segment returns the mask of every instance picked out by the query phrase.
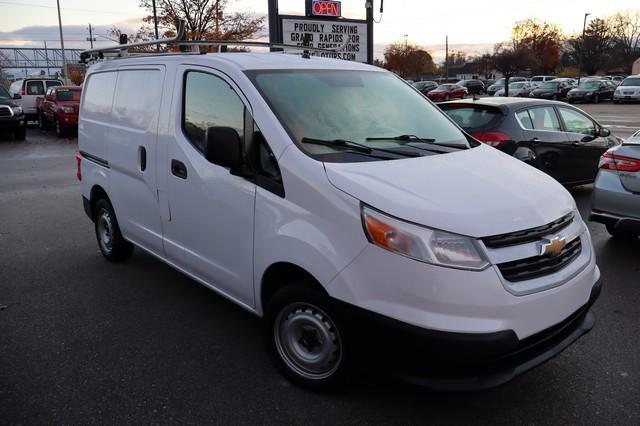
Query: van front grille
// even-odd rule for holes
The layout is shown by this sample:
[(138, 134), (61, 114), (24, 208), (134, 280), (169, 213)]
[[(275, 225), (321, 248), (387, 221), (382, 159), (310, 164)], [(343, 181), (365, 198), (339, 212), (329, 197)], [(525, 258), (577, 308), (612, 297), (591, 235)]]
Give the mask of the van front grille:
[(582, 250), (581, 239), (578, 237), (566, 245), (558, 255), (554, 256), (543, 255), (531, 257), (503, 263), (497, 265), (503, 277), (510, 282), (515, 282), (527, 280), (551, 274), (563, 268), (572, 262), (580, 255)]
[(537, 241), (543, 236), (555, 233), (564, 228), (570, 225), (574, 218), (574, 213), (572, 212), (562, 217), (545, 225), (520, 231), (481, 238), (486, 247), (491, 248), (500, 248), (509, 246)]

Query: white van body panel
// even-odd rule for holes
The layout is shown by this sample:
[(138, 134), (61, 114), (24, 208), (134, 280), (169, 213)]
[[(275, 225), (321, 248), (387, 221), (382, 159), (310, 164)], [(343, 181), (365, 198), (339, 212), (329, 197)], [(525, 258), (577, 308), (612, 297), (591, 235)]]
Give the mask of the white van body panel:
[[(63, 85), (62, 80), (54, 79), (41, 79), (27, 78), (29, 79), (19, 80), (12, 83), (9, 89), (10, 95), (21, 94), (21, 98), (16, 101), (23, 109), (24, 113), (32, 116), (37, 114), (37, 97), (44, 97), (46, 92), (52, 85), (46, 82), (53, 82), (54, 85)], [(29, 82), (35, 82), (31, 84), (38, 84), (41, 89), (41, 94), (29, 94), (26, 87)], [(23, 96), (21, 93), (23, 88), (25, 88), (25, 93)]]
[(484, 144), (478, 147), (449, 154), (381, 162), (359, 163), (326, 163), (327, 176), (335, 186), (366, 203), (391, 215), (425, 226), (474, 237), (483, 237), (530, 228), (546, 224), (570, 212), (576, 207), (570, 194), (548, 175), (528, 166), (524, 168), (522, 162)]

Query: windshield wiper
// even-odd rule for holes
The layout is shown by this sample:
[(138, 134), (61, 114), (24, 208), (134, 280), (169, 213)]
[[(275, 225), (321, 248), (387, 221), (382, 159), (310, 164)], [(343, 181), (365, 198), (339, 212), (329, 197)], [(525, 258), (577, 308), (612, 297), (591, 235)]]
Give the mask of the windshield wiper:
[(430, 145), (436, 147), (446, 147), (460, 149), (467, 149), (467, 147), (462, 145), (454, 144), (436, 143), (435, 139), (427, 138), (421, 138), (415, 135), (402, 134), (404, 135), (400, 135), (391, 137), (370, 137), (365, 139), (370, 141), (381, 140), (389, 140), (405, 142), (406, 143), (401, 145), (407, 145), (417, 149), (436, 152), (451, 152), (447, 150), (438, 150), (428, 149), (413, 145), (408, 144), (415, 143), (422, 143)]
[(361, 153), (373, 155), (374, 151), (409, 157), (416, 157), (421, 156), (412, 153), (390, 150), (379, 148), (369, 147), (369, 146), (352, 141), (343, 139), (338, 139), (328, 140), (303, 137), (301, 140), (302, 143), (307, 143), (349, 149)]

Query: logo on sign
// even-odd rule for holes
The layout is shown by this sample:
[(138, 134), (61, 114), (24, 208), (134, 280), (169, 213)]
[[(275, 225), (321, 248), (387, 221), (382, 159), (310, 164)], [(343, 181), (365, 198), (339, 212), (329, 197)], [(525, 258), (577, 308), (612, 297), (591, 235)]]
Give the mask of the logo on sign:
[(338, 1), (314, 0), (312, 2), (312, 14), (316, 16), (324, 16), (341, 17), (341, 3)]

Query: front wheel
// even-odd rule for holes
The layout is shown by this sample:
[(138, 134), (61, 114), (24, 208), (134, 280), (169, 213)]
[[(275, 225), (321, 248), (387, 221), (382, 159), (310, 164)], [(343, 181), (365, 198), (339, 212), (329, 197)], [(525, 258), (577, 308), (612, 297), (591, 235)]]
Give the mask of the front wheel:
[(600, 99), (599, 100), (599, 96), (600, 95), (596, 94), (593, 99), (594, 104), (598, 104)]
[(329, 390), (341, 382), (346, 370), (344, 338), (332, 308), (328, 296), (305, 281), (298, 281), (286, 286), (277, 292), (267, 304), (265, 311), (264, 332), (269, 354), (277, 368), (291, 381), (306, 388), (314, 390)]
[(96, 236), (100, 250), (104, 257), (113, 262), (119, 262), (125, 260), (132, 254), (134, 246), (129, 242), (124, 239), (121, 233), (116, 216), (110, 203), (105, 199), (101, 199), (96, 202), (94, 209), (94, 223)]
[(606, 228), (609, 234), (613, 237), (619, 239), (623, 239), (632, 240), (637, 238), (640, 234), (640, 233), (631, 231), (620, 230), (615, 228), (615, 225), (611, 224), (606, 224)]
[(56, 134), (58, 138), (62, 138), (64, 137), (66, 132), (65, 131), (64, 127), (61, 124), (58, 119), (55, 119), (54, 123), (55, 129)]

